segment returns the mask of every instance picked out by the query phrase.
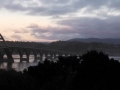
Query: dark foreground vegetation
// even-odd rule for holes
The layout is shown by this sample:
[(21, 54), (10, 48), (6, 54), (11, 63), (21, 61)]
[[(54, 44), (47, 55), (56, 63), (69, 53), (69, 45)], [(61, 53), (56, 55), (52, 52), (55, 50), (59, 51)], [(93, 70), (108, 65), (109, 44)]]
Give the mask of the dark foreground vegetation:
[(78, 56), (64, 57), (59, 57), (59, 59), (56, 63), (45, 60), (45, 62), (43, 63), (38, 63), (38, 65), (36, 66), (31, 66), (26, 69), (22, 72), (17, 71), (13, 70), (6, 71), (4, 70), (0, 70), (0, 88), (2, 88), (4, 90), (120, 90), (120, 63), (117, 61), (113, 59), (109, 59), (108, 55), (107, 55), (102, 52), (92, 51), (90, 51), (85, 54), (84, 54), (79, 58), (76, 57)]

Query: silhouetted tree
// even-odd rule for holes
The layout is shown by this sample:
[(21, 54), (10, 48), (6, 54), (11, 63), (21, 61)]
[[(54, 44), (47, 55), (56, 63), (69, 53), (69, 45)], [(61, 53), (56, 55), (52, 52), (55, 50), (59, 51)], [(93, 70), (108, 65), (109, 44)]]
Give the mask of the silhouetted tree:
[(119, 85), (120, 77), (120, 72), (119, 74), (120, 68), (120, 64), (117, 60), (111, 59), (109, 59), (108, 55), (102, 52), (98, 52), (94, 50), (90, 51), (89, 51), (78, 58), (78, 56), (72, 56), (64, 57), (60, 56), (58, 61), (56, 62), (50, 61), (46, 59), (43, 63), (40, 63), (39, 61), (38, 65), (29, 67), (22, 72), (20, 72), (13, 70), (7, 70), (9, 71), (4, 70), (0, 70), (0, 87), (3, 88), (5, 89), (3, 90), (39, 90), (72, 90), (118, 90), (120, 89)]
[(108, 55), (107, 55), (102, 52), (98, 52), (93, 50), (94, 51), (90, 51), (85, 54), (84, 53), (81, 57), (81, 61), (82, 59), (81, 63), (80, 67), (79, 67), (75, 77), (72, 84), (73, 84), (72, 87), (73, 85), (72, 89), (79, 90), (119, 90), (120, 88), (118, 82), (120, 79), (120, 74), (119, 72), (120, 68), (120, 64), (119, 62), (114, 60), (115, 59), (109, 59)]

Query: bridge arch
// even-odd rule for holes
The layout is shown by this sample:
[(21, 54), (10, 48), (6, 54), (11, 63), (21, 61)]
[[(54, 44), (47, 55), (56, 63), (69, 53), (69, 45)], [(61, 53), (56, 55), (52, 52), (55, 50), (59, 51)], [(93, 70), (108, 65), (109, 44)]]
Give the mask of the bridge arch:
[[(17, 53), (20, 57), (20, 61), (23, 62), (21, 61), (25, 61), (29, 62), (29, 58), (31, 54), (34, 55), (34, 60), (40, 59), (41, 61), (43, 57), (43, 55), (45, 55), (45, 57), (49, 59), (53, 59), (54, 57), (54, 59), (58, 57), (59, 56), (65, 55), (67, 57), (69, 54), (70, 56), (77, 55), (81, 55), (79, 53), (69, 52), (62, 51), (49, 49), (41, 48), (37, 48), (33, 47), (35, 48), (31, 47), (21, 47), (23, 46), (19, 47), (14, 46), (12, 47), (8, 46), (5, 40), (1, 34), (0, 35), (0, 43), (4, 43), (2, 45), (4, 46), (0, 46), (0, 61), (5, 61), (9, 62), (9, 61), (13, 62), (14, 60), (12, 56), (14, 53), (15, 52), (19, 52)], [(4, 59), (4, 54), (6, 54), (8, 58), (9, 59)], [(26, 58), (23, 58), (24, 53), (26, 56)], [(39, 57), (36, 55), (40, 55), (40, 57)]]
[[(2, 55), (2, 52), (0, 52), (0, 63), (2, 61), (13, 62), (14, 61), (12, 55), (8, 46), (6, 43), (5, 39), (3, 37), (1, 33), (0, 35), (0, 44), (2, 45), (2, 49), (1, 46), (0, 49), (4, 50), (3, 51), (4, 53)], [(7, 56), (7, 59), (4, 59), (4, 54), (8, 55)], [(0, 51), (1, 51), (1, 50), (0, 50)]]

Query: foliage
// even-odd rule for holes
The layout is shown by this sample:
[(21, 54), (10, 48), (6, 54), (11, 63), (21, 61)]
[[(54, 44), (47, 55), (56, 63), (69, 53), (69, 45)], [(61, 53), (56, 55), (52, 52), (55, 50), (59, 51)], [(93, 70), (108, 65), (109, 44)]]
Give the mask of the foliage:
[(91, 90), (118, 90), (120, 89), (118, 81), (119, 83), (120, 79), (120, 72), (119, 74), (120, 68), (120, 63), (117, 61), (113, 59), (109, 59), (108, 55), (103, 53), (104, 52), (99, 52), (92, 50), (93, 51), (89, 51), (78, 58), (78, 56), (74, 56), (62, 57), (60, 56), (58, 61), (54, 63), (53, 61), (45, 60), (44, 63), (38, 63), (38, 65), (36, 66), (31, 66), (26, 69), (22, 72), (18, 72), (14, 70), (9, 71), (1, 70), (0, 71), (0, 87), (2, 87), (6, 89), (7, 90), (48, 90)]

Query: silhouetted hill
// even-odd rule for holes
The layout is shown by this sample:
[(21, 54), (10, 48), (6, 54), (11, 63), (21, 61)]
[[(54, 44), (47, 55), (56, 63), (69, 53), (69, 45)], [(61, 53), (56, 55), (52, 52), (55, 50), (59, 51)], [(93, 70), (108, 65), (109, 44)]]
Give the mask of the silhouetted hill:
[(120, 38), (115, 39), (111, 38), (99, 39), (101, 38), (74, 38), (76, 39), (71, 39), (67, 41), (71, 41), (84, 42), (88, 42), (86, 43), (93, 42), (99, 42), (113, 44), (120, 44)]
[[(96, 41), (94, 40), (95, 41), (90, 40), (86, 40), (86, 42), (82, 42), (84, 41), (83, 39), (80, 43), (79, 38), (78, 41), (71, 41), (73, 40), (69, 41), (57, 41), (49, 43), (34, 42), (30, 42), (14, 41), (6, 41), (6, 42), (9, 47), (14, 47), (12, 46), (18, 47), (22, 47), (20, 46), (24, 47), (28, 47), (39, 48), (50, 49), (55, 50), (68, 52), (72, 52), (82, 54), (88, 51), (88, 50), (92, 50), (103, 51), (103, 52), (108, 54), (112, 56), (119, 56), (120, 54), (120, 44), (116, 44), (118, 45), (107, 43), (97, 42), (97, 39)], [(2, 43), (0, 43), (0, 47), (2, 47)]]

